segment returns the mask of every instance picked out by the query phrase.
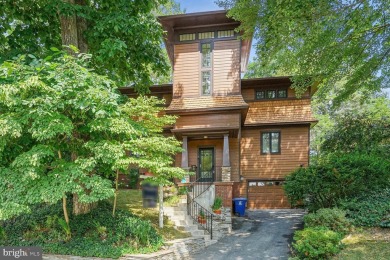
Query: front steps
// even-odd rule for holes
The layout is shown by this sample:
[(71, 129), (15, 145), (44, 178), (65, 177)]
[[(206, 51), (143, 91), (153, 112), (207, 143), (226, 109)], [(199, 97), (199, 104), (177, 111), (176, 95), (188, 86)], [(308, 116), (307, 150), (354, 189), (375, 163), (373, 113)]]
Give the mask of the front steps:
[(211, 240), (210, 238), (210, 234), (199, 226), (197, 222), (195, 222), (192, 218), (187, 215), (187, 207), (186, 198), (182, 198), (176, 206), (170, 207), (164, 207), (164, 215), (169, 217), (169, 218), (175, 225), (179, 229), (190, 233), (192, 237), (199, 238), (204, 238), (205, 245), (208, 246), (217, 242), (215, 239)]

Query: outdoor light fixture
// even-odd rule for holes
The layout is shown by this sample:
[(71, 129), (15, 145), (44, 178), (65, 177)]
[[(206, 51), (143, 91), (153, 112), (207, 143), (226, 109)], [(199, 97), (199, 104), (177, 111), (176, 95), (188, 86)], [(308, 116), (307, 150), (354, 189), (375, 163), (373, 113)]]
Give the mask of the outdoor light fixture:
[(191, 165), (191, 170), (192, 172), (196, 172), (197, 166), (195, 165)]

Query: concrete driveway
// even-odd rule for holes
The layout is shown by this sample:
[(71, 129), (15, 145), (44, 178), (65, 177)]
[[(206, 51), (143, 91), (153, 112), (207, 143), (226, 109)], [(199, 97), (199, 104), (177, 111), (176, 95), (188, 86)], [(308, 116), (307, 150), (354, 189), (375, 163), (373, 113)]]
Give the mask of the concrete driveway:
[(213, 259), (211, 260), (221, 259), (228, 260), (233, 259), (237, 260), (256, 259), (288, 259), (290, 251), (289, 245), (291, 244), (294, 230), (302, 228), (303, 222), (304, 210), (292, 209), (285, 210), (266, 210), (246, 211), (247, 217), (235, 217), (233, 220), (233, 232), (229, 235), (218, 242), (208, 247), (201, 252), (193, 255), (191, 259)]

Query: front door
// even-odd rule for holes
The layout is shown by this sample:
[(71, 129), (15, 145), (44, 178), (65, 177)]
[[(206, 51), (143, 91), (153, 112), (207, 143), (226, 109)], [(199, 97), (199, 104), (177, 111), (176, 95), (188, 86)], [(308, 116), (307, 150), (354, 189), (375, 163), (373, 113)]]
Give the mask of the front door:
[(199, 148), (199, 165), (198, 167), (199, 171), (199, 175), (198, 177), (199, 181), (204, 182), (213, 182), (214, 180), (214, 172), (215, 174), (214, 167), (215, 169), (214, 162), (214, 148)]

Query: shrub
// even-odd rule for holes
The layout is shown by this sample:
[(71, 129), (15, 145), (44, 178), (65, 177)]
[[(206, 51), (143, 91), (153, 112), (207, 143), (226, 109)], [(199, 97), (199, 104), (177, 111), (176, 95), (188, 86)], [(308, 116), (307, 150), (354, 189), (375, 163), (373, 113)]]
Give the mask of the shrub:
[(339, 252), (341, 248), (341, 243), (342, 235), (329, 229), (325, 227), (316, 227), (312, 228), (305, 228), (304, 230), (295, 232), (293, 246), (296, 251), (297, 255), (302, 259), (327, 259), (331, 256)]
[(390, 161), (378, 156), (359, 153), (350, 153), (348, 154), (333, 154), (319, 160), (318, 164), (307, 168), (300, 168), (286, 177), (284, 188), (290, 201), (293, 206), (302, 203), (312, 211), (322, 208), (336, 207), (340, 200), (351, 198), (364, 194), (371, 191), (377, 191), (390, 186)]
[(369, 227), (378, 226), (387, 227), (387, 225), (390, 221), (390, 188), (382, 190), (373, 192), (354, 198), (347, 199), (340, 202), (339, 207), (345, 209), (347, 213), (347, 217), (351, 219), (352, 223), (357, 226), (371, 226)]
[(214, 205), (213, 203), (212, 208), (214, 210), (219, 210), (222, 206), (223, 202), (221, 197), (216, 197), (214, 201)]
[(126, 253), (142, 252), (148, 252), (157, 250), (162, 244), (162, 238), (156, 231), (149, 222), (138, 218), (126, 211), (117, 210), (115, 217), (112, 217), (112, 205), (104, 201), (99, 203), (98, 207), (87, 214), (70, 217), (70, 230), (64, 230), (64, 222), (62, 218), (57, 217), (62, 215), (62, 208), (61, 204), (49, 205), (38, 205), (34, 207), (31, 214), (22, 215), (12, 220), (4, 221), (3, 228), (7, 235), (7, 238), (0, 238), (0, 244), (5, 246), (9, 245), (16, 246), (41, 246), (45, 253), (85, 256), (94, 257), (104, 257), (117, 258)]
[(346, 212), (340, 209), (336, 208), (330, 209), (321, 209), (314, 213), (307, 214), (304, 218), (305, 227), (315, 227), (322, 226), (327, 228), (333, 231), (344, 235), (350, 231), (352, 227), (351, 223), (346, 217)]
[(131, 168), (129, 174), (129, 188), (134, 189), (138, 188), (137, 187), (139, 176), (139, 169), (135, 168)]

